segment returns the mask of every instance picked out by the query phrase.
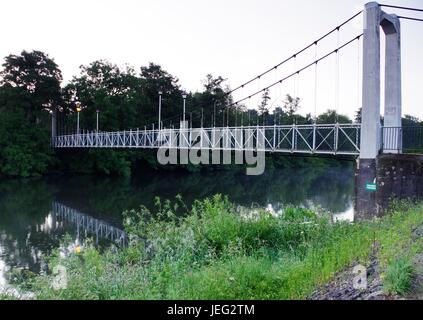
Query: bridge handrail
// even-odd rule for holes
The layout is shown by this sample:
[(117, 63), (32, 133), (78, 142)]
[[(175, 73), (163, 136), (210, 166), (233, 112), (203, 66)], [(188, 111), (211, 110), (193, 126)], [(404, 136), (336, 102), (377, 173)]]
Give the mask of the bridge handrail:
[(304, 128), (332, 128), (336, 126), (344, 128), (360, 128), (362, 124), (358, 123), (338, 123), (336, 124), (303, 124), (281, 125), (270, 125), (262, 126), (264, 125), (242, 126), (234, 126), (214, 127), (210, 127), (182, 128), (164, 128), (160, 130), (158, 129), (146, 129), (148, 130), (140, 129), (135, 129), (112, 131), (90, 131), (84, 132), (77, 134), (77, 133), (61, 135), (57, 135), (56, 137), (66, 137), (78, 135), (80, 136), (91, 135), (102, 135), (100, 134), (116, 135), (124, 133), (137, 133), (141, 134), (146, 133), (155, 133), (171, 131), (180, 132), (189, 132), (193, 130), (203, 130), (207, 131), (214, 130), (231, 130), (242, 129), (247, 130), (249, 129), (254, 130), (258, 128), (261, 129), (274, 129), (275, 127), (281, 129), (290, 129), (294, 127), (303, 129)]

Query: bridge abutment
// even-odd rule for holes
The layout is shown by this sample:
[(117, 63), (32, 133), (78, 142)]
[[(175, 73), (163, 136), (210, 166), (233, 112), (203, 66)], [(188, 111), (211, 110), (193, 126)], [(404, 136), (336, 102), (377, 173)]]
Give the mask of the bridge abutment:
[[(378, 156), (375, 160), (358, 160), (356, 179), (356, 189), (355, 216), (356, 220), (364, 220), (382, 216), (393, 200), (419, 200), (423, 199), (423, 155), (387, 154), (383, 154)], [(369, 185), (373, 185), (373, 181), (376, 189), (368, 188)]]

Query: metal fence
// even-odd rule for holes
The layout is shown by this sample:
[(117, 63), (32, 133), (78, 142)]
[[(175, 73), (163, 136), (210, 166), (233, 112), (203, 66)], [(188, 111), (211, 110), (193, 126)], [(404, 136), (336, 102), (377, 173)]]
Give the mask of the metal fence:
[(384, 152), (399, 153), (423, 153), (423, 126), (406, 126), (402, 127), (382, 127), (382, 138), (383, 148)]

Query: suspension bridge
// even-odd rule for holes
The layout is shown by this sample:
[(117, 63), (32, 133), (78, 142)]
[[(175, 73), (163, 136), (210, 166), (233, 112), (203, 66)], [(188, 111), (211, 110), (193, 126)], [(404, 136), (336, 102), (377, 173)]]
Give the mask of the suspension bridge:
[[(419, 9), (385, 5), (372, 2), (366, 5), (364, 10), (354, 15), (322, 36), (276, 65), (225, 94), (229, 96), (248, 87), (252, 83), (258, 81), (271, 72), (282, 68), (288, 63), (307, 51), (315, 48), (315, 58), (309, 63), (280, 79), (225, 106), (229, 108), (238, 106), (256, 96), (293, 78), (297, 77), (306, 70), (314, 68), (316, 83), (317, 81), (317, 66), (331, 56), (335, 56), (337, 73), (339, 73), (339, 53), (362, 38), (362, 123), (343, 123), (291, 125), (277, 125), (237, 126), (225, 126), (217, 127), (214, 119), (212, 127), (192, 128), (187, 121), (181, 121), (179, 128), (164, 128), (160, 119), (161, 97), (159, 103), (159, 121), (156, 129), (132, 129), (124, 131), (108, 132), (99, 131), (97, 121), (97, 130), (90, 131), (77, 129), (77, 133), (57, 135), (57, 121), (55, 112), (52, 118), (52, 147), (57, 148), (137, 148), (152, 149), (164, 147), (181, 149), (206, 150), (223, 150), (292, 153), (316, 154), (351, 155), (366, 159), (375, 159), (380, 152), (393, 153), (402, 153), (404, 146), (403, 141), (408, 130), (401, 126), (401, 66), (400, 19), (420, 21), (420, 19), (385, 13), (382, 8), (422, 11)], [(386, 34), (385, 96), (385, 109), (383, 126), (380, 121), (380, 26)], [(339, 32), (360, 15), (364, 15), (363, 31), (344, 43), (339, 44)], [(336, 47), (317, 58), (317, 45), (333, 34), (337, 34), (338, 42)], [(317, 83), (315, 84), (315, 95), (317, 95)]]
[[(382, 4), (371, 2), (365, 5), (364, 9), (349, 18), (322, 36), (277, 64), (225, 94), (228, 98), (226, 106), (226, 124), (224, 111), (222, 126), (217, 126), (215, 110), (211, 126), (203, 127), (203, 118), (200, 127), (193, 127), (185, 118), (185, 96), (184, 100), (184, 111), (179, 128), (165, 127), (161, 118), (161, 92), (159, 92), (159, 120), (156, 127), (148, 128), (109, 132), (99, 131), (97, 114), (97, 130), (80, 130), (78, 121), (77, 132), (57, 134), (57, 112), (52, 112), (52, 148), (133, 148), (156, 149), (164, 147), (174, 149), (246, 151), (315, 154), (351, 155), (357, 158), (356, 201), (356, 213), (379, 214), (381, 205), (377, 204), (379, 198), (394, 196), (411, 196), (403, 192), (403, 185), (396, 182), (407, 180), (407, 174), (414, 177), (423, 163), (417, 156), (405, 158), (400, 154), (409, 149), (422, 153), (423, 147), (423, 133), (420, 127), (407, 128), (402, 125), (401, 35), (401, 20), (423, 22), (421, 18), (388, 13), (384, 10), (421, 13), (423, 9)], [(340, 98), (340, 54), (356, 42), (358, 50), (358, 81), (357, 88), (361, 88), (358, 95), (358, 102), (361, 106), (360, 122), (352, 123), (338, 123), (338, 118), (332, 123), (317, 123), (315, 114), (314, 120), (304, 124), (279, 125), (275, 120), (272, 126), (263, 121), (263, 125), (229, 125), (229, 109), (242, 106), (253, 98), (263, 95), (271, 89), (293, 80), (295, 87), (300, 76), (308, 70), (314, 73), (314, 106), (316, 111), (318, 90), (317, 75), (323, 62), (331, 57), (335, 57), (336, 82), (334, 86), (335, 106), (338, 111)], [(314, 58), (280, 78), (260, 87), (263, 78), (287, 66), (288, 62), (294, 62), (297, 66), (297, 58), (314, 49)], [(362, 32), (358, 32), (347, 41), (340, 43), (340, 32), (359, 17), (363, 17), (363, 25)], [(382, 30), (385, 38), (384, 67), (384, 106), (383, 121), (381, 116), (381, 36)], [(319, 44), (330, 36), (336, 36), (337, 44), (321, 55), (317, 55)], [(260, 88), (256, 91), (251, 89), (251, 83), (257, 83)], [(233, 95), (241, 93), (242, 97), (233, 102)], [(411, 182), (417, 191), (417, 180), (412, 178)], [(209, 108), (216, 110), (216, 103)], [(249, 94), (244, 95), (245, 90), (250, 90)], [(417, 192), (412, 191), (413, 198)]]
[(57, 136), (53, 139), (53, 143), (56, 148), (148, 148), (152, 149), (164, 147), (169, 148), (197, 150), (240, 151), (274, 152), (289, 153), (328, 154), (353, 155), (359, 155), (359, 140), (360, 124), (352, 124), (314, 125), (309, 125), (242, 127), (208, 128), (168, 129), (157, 130), (110, 132), (92, 132), (70, 135)]

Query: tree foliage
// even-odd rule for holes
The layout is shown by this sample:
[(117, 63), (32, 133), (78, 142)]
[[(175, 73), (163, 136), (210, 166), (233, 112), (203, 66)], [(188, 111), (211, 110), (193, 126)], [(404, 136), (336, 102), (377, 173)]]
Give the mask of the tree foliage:
[(3, 69), (0, 74), (0, 174), (12, 176), (28, 176), (46, 173), (50, 165), (54, 162), (53, 153), (49, 145), (50, 129), (50, 112), (61, 105), (62, 97), (60, 83), (62, 79), (61, 72), (56, 63), (45, 54), (39, 51), (23, 52), (19, 55), (10, 55), (5, 58)]
[(10, 55), (6, 57), (3, 65), (3, 69), (0, 73), (0, 84), (6, 96), (6, 103), (2, 107), (24, 109), (26, 118), (33, 123), (37, 121), (41, 111), (50, 111), (60, 106), (61, 102), (61, 89), (60, 85), (62, 78), (61, 72), (56, 63), (45, 54), (39, 51), (31, 51), (33, 52), (22, 51), (21, 55)]

